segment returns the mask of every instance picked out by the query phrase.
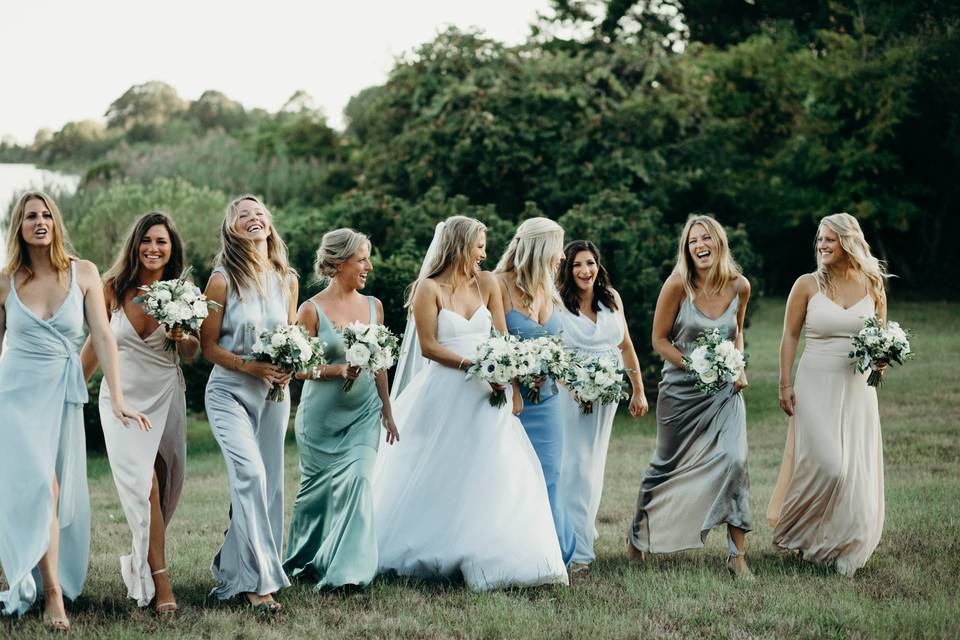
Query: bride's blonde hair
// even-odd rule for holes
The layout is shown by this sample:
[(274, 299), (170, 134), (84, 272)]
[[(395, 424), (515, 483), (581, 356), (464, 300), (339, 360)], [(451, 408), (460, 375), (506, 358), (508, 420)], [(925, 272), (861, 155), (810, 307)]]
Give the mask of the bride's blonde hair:
[(443, 226), (436, 251), (425, 268), (423, 277), (417, 279), (410, 286), (405, 306), (409, 307), (412, 303), (416, 288), (423, 279), (435, 277), (451, 268), (454, 283), (469, 280), (473, 273), (472, 258), (471, 253), (477, 242), (481, 233), (485, 233), (487, 227), (480, 221), (466, 216), (456, 215), (443, 220)]
[(537, 217), (526, 220), (519, 226), (495, 269), (499, 273), (515, 273), (516, 287), (520, 290), (522, 307), (528, 309), (532, 304), (538, 291), (542, 291), (556, 304), (560, 304), (561, 300), (556, 288), (555, 277), (551, 264), (555, 256), (563, 252), (564, 229), (553, 220), (543, 217)]
[(689, 298), (694, 299), (697, 283), (697, 272), (688, 246), (689, 236), (693, 226), (698, 224), (704, 227), (714, 241), (716, 254), (714, 261), (701, 285), (704, 291), (713, 295), (722, 293), (727, 284), (742, 274), (742, 270), (733, 257), (724, 227), (712, 216), (695, 214), (688, 217), (679, 239), (678, 250), (674, 272), (680, 276), (686, 294)]
[(817, 265), (815, 276), (819, 289), (830, 297), (834, 297), (836, 284), (834, 275), (828, 267), (822, 264), (820, 253), (816, 248), (821, 229), (825, 227), (837, 234), (840, 245), (847, 257), (850, 271), (854, 274), (862, 277), (868, 292), (877, 307), (885, 302), (885, 281), (889, 276), (882, 261), (873, 256), (857, 219), (848, 213), (836, 213), (825, 217), (820, 221), (814, 243)]

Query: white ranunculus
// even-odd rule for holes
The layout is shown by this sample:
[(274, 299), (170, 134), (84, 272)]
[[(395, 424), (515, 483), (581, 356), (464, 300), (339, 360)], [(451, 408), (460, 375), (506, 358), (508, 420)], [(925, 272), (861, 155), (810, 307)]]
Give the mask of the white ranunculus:
[(172, 298), (172, 293), (167, 289), (163, 288), (157, 291), (155, 298), (162, 303), (169, 302)]
[(209, 309), (206, 301), (196, 300), (192, 304), (192, 308), (193, 316), (199, 318), (206, 318), (209, 313)]
[(285, 333), (281, 332), (277, 332), (272, 335), (270, 340), (271, 344), (274, 348), (280, 348), (288, 343), (288, 337)]
[(347, 350), (346, 355), (347, 361), (354, 366), (364, 367), (369, 363), (371, 355), (370, 351), (366, 346), (361, 343), (356, 343)]
[(718, 345), (715, 349), (715, 353), (720, 357), (725, 358), (729, 355), (736, 350), (734, 345), (730, 340), (725, 340)]
[(702, 382), (709, 384), (711, 384), (718, 379), (718, 375), (716, 371), (712, 369), (708, 369), (698, 373), (699, 376)]

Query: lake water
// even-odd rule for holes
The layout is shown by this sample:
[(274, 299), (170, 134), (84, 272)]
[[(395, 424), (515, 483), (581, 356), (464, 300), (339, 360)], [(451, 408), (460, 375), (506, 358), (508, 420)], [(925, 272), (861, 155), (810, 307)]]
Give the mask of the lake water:
[(39, 168), (31, 164), (18, 164), (0, 163), (0, 219), (3, 239), (0, 243), (0, 264), (4, 263), (5, 254), (6, 221), (12, 208), (15, 203), (14, 198), (24, 190), (33, 189), (48, 191), (54, 196), (58, 193), (64, 193), (71, 194), (75, 192), (80, 182), (80, 176), (60, 173)]

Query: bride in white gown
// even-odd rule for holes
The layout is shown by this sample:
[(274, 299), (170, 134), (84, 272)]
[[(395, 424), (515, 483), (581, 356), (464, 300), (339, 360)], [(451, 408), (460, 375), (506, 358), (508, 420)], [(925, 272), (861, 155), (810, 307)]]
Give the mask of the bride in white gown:
[[(474, 378), (467, 380), (464, 376), (478, 345), (490, 335), (492, 327), (505, 331), (505, 320), (498, 285), (492, 275), (478, 269), (485, 256), (485, 225), (471, 218), (456, 215), (439, 224), (410, 299), (414, 323), (408, 323), (393, 393), (394, 414), (401, 438), (395, 447), (381, 447), (373, 479), (374, 515), (379, 557), (379, 571), (419, 577), (452, 577), (460, 573), (471, 590), (480, 591), (505, 587), (568, 582), (549, 506), (546, 486), (538, 459), (520, 423), (507, 406), (498, 409), (489, 404), (490, 385)], [(515, 393), (514, 412), (521, 408), (519, 394)]]

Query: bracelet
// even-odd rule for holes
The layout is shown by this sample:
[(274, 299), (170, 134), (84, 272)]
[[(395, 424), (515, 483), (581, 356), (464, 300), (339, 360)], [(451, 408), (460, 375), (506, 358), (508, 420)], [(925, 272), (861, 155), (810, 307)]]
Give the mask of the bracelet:
[(235, 370), (238, 371), (242, 372), (242, 360), (239, 355), (234, 355), (235, 361)]
[(462, 370), (463, 365), (466, 359), (465, 356), (463, 359), (462, 357), (460, 361), (458, 364), (458, 370)]
[(794, 385), (789, 384), (785, 385), (780, 384), (779, 387), (781, 390), (784, 389), (790, 388)]

